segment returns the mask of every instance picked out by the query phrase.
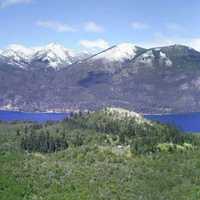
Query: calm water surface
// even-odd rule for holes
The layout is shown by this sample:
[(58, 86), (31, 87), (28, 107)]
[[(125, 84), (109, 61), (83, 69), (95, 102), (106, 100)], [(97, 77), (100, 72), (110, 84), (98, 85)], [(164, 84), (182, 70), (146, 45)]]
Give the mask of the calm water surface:
[(69, 113), (40, 113), (32, 112), (34, 113), (29, 112), (5, 111), (0, 111), (0, 120), (3, 121), (27, 121), (40, 122), (40, 123), (48, 121), (60, 121), (64, 119), (69, 116)]
[(158, 115), (145, 115), (144, 117), (151, 120), (160, 121), (160, 122), (174, 125), (180, 129), (187, 132), (199, 132), (200, 134), (200, 113), (186, 113), (182, 114), (176, 114)]

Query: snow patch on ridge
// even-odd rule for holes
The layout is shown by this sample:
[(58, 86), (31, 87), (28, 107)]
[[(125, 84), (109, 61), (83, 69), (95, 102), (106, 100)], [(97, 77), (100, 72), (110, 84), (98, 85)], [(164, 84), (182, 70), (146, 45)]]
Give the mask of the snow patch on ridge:
[(117, 46), (110, 49), (102, 53), (96, 56), (92, 58), (96, 60), (100, 59), (103, 59), (108, 62), (122, 62), (126, 60), (130, 60), (134, 58), (136, 54), (137, 50), (137, 48), (134, 44), (128, 43), (124, 43), (117, 45)]
[(170, 67), (171, 66), (173, 65), (172, 61), (168, 58), (166, 54), (162, 52), (160, 52), (160, 57), (162, 60), (162, 62), (163, 60), (165, 65)]
[(155, 57), (152, 50), (148, 51), (142, 54), (139, 58), (139, 62), (144, 64), (148, 64), (152, 65), (152, 61), (153, 61)]

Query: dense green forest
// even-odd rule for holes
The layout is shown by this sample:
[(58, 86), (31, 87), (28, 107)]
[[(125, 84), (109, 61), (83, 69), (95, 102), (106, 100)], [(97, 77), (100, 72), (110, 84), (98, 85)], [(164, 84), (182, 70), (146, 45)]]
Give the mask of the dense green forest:
[(97, 112), (87, 113), (79, 113), (75, 114), (61, 122), (54, 123), (50, 122), (43, 124), (39, 124), (27, 122), (16, 122), (10, 123), (0, 122), (0, 200), (130, 200), (200, 200), (200, 137), (196, 135), (183, 133), (174, 127), (154, 122), (147, 121), (137, 114), (120, 109), (114, 109), (108, 108)]

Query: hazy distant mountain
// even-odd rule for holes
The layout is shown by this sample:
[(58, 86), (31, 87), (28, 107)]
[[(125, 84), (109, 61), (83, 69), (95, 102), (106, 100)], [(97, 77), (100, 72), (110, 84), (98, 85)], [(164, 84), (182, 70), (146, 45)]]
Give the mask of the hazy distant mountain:
[(76, 53), (57, 44), (51, 44), (45, 47), (33, 48), (27, 48), (17, 45), (12, 45), (6, 49), (0, 51), (0, 108), (15, 108), (28, 111), (33, 111), (37, 110), (41, 111), (54, 110), (60, 111), (70, 109), (94, 109), (105, 106), (114, 106), (132, 109), (138, 112), (149, 113), (183, 112), (200, 111), (200, 52), (185, 46), (177, 45), (147, 49), (127, 43), (124, 43), (114, 46), (101, 52), (93, 53), (80, 52)]

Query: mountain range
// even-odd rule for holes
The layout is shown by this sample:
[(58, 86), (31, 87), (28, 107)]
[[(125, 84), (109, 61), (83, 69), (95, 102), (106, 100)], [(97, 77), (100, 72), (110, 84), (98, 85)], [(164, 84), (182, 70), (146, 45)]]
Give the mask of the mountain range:
[(11, 45), (4, 49), (0, 50), (0, 109), (7, 109), (29, 111), (57, 111), (80, 110), (94, 110), (101, 107), (111, 106), (127, 108), (142, 113), (162, 113), (195, 112), (200, 111), (200, 52), (187, 46), (179, 45), (151, 48), (143, 48), (130, 43), (122, 43), (99, 52), (77, 52), (66, 48), (58, 44), (50, 44), (44, 47), (27, 48), (20, 45)]

